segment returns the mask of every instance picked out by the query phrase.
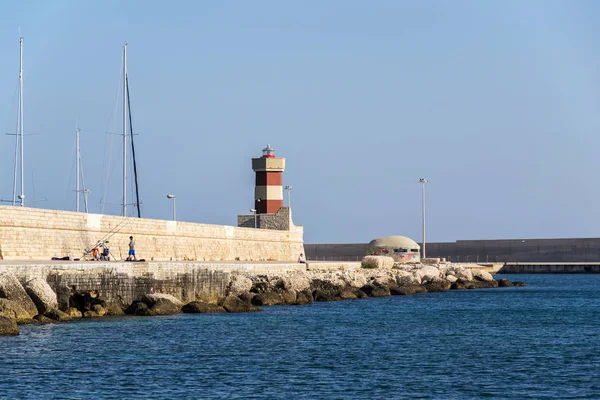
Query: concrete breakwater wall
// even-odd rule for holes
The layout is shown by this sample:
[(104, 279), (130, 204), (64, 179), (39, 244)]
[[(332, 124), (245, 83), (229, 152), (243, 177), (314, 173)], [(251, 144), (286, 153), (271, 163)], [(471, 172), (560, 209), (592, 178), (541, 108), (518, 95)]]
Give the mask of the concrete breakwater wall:
[(529, 263), (506, 263), (498, 271), (499, 274), (600, 274), (600, 262), (531, 262)]
[(0, 260), (40, 260), (67, 256), (79, 258), (98, 241), (104, 239), (109, 240), (111, 252), (116, 259), (127, 258), (129, 235), (135, 236), (137, 257), (157, 261), (235, 261), (291, 261), (296, 260), (300, 253), (304, 253), (303, 242), (303, 228), (294, 226), (287, 231), (233, 227), (229, 226), (147, 219), (129, 218), (114, 216), (7, 206), (0, 206)]
[[(508, 262), (595, 262), (600, 260), (600, 238), (562, 238), (560, 239), (515, 239), (493, 240), (460, 240), (453, 242), (431, 242), (426, 244), (427, 256), (436, 258), (441, 257), (453, 262), (474, 262), (485, 263)], [(347, 244), (305, 244), (306, 253), (308, 258), (314, 260), (356, 260), (362, 258), (367, 252), (367, 243), (349, 243)]]

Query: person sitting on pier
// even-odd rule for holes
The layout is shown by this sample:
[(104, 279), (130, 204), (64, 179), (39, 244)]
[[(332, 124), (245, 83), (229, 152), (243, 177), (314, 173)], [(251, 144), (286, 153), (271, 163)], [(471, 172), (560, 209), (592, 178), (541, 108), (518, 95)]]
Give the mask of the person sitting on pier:
[(97, 261), (100, 259), (100, 251), (98, 246), (95, 246), (92, 250), (92, 260)]
[(305, 264), (306, 262), (304, 258), (304, 256), (302, 252), (299, 256), (298, 260), (298, 264), (299, 263)]
[(100, 255), (100, 259), (103, 261), (110, 261), (110, 251), (108, 245), (109, 241), (105, 241), (103, 247), (102, 252)]

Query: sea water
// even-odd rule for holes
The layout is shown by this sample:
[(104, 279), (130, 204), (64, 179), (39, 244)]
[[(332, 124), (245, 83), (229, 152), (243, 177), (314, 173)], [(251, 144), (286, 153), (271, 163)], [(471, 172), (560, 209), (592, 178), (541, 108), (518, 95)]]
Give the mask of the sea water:
[(61, 324), (20, 326), (21, 336), (0, 338), (0, 399), (213, 399), (222, 398), (245, 399), (262, 398), (308, 399), (413, 398), (465, 399), (494, 398), (511, 399), (600, 398), (600, 275), (518, 275), (507, 278), (528, 282), (528, 287), (454, 291), (296, 306), (263, 307), (265, 311), (245, 314), (181, 315), (162, 317), (132, 317), (90, 320)]

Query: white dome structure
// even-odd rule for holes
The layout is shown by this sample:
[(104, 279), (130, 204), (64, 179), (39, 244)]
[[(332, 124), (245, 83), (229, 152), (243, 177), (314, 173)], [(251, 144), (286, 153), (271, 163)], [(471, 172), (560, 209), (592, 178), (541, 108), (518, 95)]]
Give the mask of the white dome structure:
[(368, 255), (377, 255), (390, 256), (397, 262), (420, 262), (420, 247), (418, 243), (408, 237), (402, 236), (389, 236), (372, 240), (368, 245)]

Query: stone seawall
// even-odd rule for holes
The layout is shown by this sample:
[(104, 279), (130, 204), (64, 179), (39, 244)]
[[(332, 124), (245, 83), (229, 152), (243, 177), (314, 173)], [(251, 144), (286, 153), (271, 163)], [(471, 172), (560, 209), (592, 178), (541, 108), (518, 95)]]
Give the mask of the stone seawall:
[(122, 304), (129, 304), (149, 293), (168, 293), (184, 302), (199, 301), (216, 303), (219, 298), (224, 296), (232, 274), (241, 273), (267, 274), (299, 271), (306, 270), (305, 266), (300, 264), (276, 263), (206, 263), (178, 262), (15, 262), (9, 263), (5, 262), (0, 265), (0, 274), (8, 272), (14, 274), (19, 280), (24, 282), (34, 278), (40, 278), (48, 282), (57, 294), (66, 293), (94, 291), (98, 293), (98, 297), (110, 301), (116, 301)]
[(229, 226), (147, 219), (129, 218), (114, 216), (7, 206), (0, 206), (0, 260), (38, 260), (69, 256), (75, 258), (81, 258), (85, 251), (101, 240), (108, 240), (113, 257), (117, 259), (127, 258), (129, 235), (135, 236), (137, 257), (157, 261), (295, 261), (300, 253), (304, 253), (303, 240), (303, 227), (292, 226), (289, 231), (246, 228)]

